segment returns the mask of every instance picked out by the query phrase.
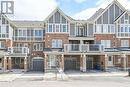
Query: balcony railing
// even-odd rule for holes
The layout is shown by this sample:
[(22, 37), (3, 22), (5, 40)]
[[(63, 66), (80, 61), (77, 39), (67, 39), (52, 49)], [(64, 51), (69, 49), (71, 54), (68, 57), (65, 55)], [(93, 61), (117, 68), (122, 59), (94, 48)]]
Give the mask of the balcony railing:
[(67, 52), (100, 52), (104, 51), (104, 49), (102, 45), (96, 44), (65, 44), (64, 47), (64, 51)]
[(130, 47), (120, 47), (116, 48), (105, 48), (104, 51), (107, 52), (113, 52), (126, 51), (130, 51)]
[(29, 52), (29, 48), (25, 47), (9, 47), (8, 50), (9, 53), (12, 54), (28, 54)]

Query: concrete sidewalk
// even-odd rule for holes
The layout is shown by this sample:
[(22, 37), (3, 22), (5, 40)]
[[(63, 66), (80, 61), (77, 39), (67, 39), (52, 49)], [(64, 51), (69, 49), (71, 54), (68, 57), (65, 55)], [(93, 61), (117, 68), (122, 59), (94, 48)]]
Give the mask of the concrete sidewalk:
[(74, 72), (76, 73), (72, 72), (67, 72), (66, 74), (69, 78), (76, 77), (80, 77), (78, 78), (83, 77), (95, 77), (93, 76), (98, 77), (121, 77), (128, 76), (128, 72), (99, 72), (95, 73), (85, 72), (87, 73), (77, 72), (78, 73)]
[(25, 73), (21, 72), (22, 73), (16, 73), (12, 72), (5, 74), (0, 74), (0, 81), (14, 81), (16, 79), (37, 79), (41, 78), (40, 79), (49, 81), (54, 80), (52, 81), (56, 80), (60, 80), (64, 81), (65, 79), (65, 81), (70, 80), (74, 78), (79, 79), (90, 77), (121, 77), (128, 76), (128, 72), (96, 72), (98, 71), (90, 72), (86, 72), (86, 73), (75, 71), (68, 71), (64, 73), (51, 73), (35, 72), (29, 72)]
[(5, 82), (8, 81), (6, 82), (12, 81), (21, 76), (21, 74), (14, 74), (9, 73), (5, 74), (0, 74), (0, 82)]

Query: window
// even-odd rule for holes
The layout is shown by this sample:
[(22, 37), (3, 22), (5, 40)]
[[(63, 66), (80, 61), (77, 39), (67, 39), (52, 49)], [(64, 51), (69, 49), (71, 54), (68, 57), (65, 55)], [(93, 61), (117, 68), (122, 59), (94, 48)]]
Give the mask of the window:
[(43, 44), (41, 43), (34, 43), (33, 46), (33, 50), (36, 51), (42, 51), (43, 49)]
[(103, 33), (108, 33), (108, 25), (103, 25)]
[(55, 25), (55, 30), (56, 32), (60, 32), (60, 25), (58, 24)]
[(9, 33), (9, 26), (6, 26), (6, 33)]
[(111, 41), (109, 40), (101, 40), (101, 44), (102, 44), (104, 48), (110, 48), (111, 46)]
[(67, 32), (67, 26), (65, 25), (61, 26), (63, 27), (63, 32)]
[(123, 26), (122, 28), (121, 26), (121, 32), (125, 31), (124, 30)]
[(0, 48), (5, 48), (5, 44), (4, 41), (0, 41)]
[(62, 48), (62, 40), (54, 39), (52, 41), (52, 48)]
[(121, 47), (129, 47), (129, 40), (121, 40)]
[(53, 26), (51, 23), (49, 26), (49, 31), (47, 32), (52, 32)]
[(35, 36), (42, 36), (42, 30), (35, 30)]
[(128, 28), (129, 27), (125, 26), (125, 32), (128, 32)]
[(96, 33), (101, 33), (102, 26), (101, 25), (97, 25)]

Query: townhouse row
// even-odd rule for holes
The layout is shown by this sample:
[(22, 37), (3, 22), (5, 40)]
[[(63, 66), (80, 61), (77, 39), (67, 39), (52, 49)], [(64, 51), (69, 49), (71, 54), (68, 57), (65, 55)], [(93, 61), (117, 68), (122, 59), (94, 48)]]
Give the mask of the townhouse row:
[(84, 72), (91, 70), (100, 70), (104, 71), (111, 70), (127, 70), (130, 66), (130, 12), (123, 7), (117, 0), (112, 1), (105, 9), (100, 8), (94, 15), (87, 20), (76, 20), (66, 15), (60, 8), (56, 8), (44, 21), (13, 21), (8, 19), (5, 15), (1, 15), (0, 20), (0, 66), (3, 71), (12, 71), (15, 69), (22, 69), (26, 72), (27, 71), (42, 71), (47, 72), (52, 71), (56, 71), (61, 68), (63, 71), (74, 70), (78, 70)]

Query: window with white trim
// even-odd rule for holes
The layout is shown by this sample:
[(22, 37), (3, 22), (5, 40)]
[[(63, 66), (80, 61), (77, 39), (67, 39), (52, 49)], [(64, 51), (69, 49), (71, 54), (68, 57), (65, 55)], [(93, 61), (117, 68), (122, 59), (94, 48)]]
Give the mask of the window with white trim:
[(55, 27), (55, 32), (60, 32), (60, 24), (56, 24)]
[(115, 33), (115, 26), (112, 24), (98, 24), (96, 25), (96, 29), (95, 33), (99, 34), (97, 33), (101, 34), (105, 34), (109, 33), (107, 34)]
[(58, 39), (53, 39), (52, 42), (52, 48), (62, 48), (62, 40)]
[(0, 48), (5, 48), (5, 44), (4, 41), (0, 41)]
[(111, 46), (111, 40), (101, 40), (101, 44), (102, 44), (104, 48), (110, 48)]
[(41, 43), (34, 43), (33, 46), (33, 51), (43, 51), (43, 44)]
[(129, 40), (121, 40), (121, 47), (129, 47)]
[(68, 25), (66, 24), (48, 24), (48, 27), (47, 32), (51, 33), (55, 33), (53, 32), (57, 33), (61, 32), (64, 33), (68, 33)]

